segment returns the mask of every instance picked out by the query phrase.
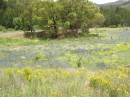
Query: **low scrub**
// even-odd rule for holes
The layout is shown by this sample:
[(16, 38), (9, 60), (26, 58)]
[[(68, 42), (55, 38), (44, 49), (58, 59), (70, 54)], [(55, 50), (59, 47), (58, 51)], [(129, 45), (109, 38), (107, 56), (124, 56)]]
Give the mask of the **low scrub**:
[(17, 68), (10, 68), (1, 70), (0, 75), (1, 75), (0, 82), (0, 93), (1, 97), (128, 97), (130, 96), (129, 83), (129, 78), (130, 70), (128, 69), (121, 69), (115, 70), (113, 69), (105, 71), (94, 73), (82, 68), (83, 69), (41, 69), (35, 68), (25, 67), (21, 69)]
[(129, 84), (130, 78), (129, 79), (130, 74), (130, 69), (120, 69), (118, 70), (108, 70), (104, 72), (105, 71), (101, 72), (100, 72), (96, 74), (95, 75), (95, 76), (90, 79), (90, 86), (94, 89), (94, 93), (95, 92), (101, 97), (129, 97), (130, 95), (130, 86)]

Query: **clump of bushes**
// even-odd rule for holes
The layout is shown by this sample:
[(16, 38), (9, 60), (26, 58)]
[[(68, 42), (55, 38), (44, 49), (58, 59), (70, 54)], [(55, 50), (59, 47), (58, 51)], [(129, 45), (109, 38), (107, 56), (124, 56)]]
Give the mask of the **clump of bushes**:
[(69, 64), (70, 65), (74, 67), (76, 67), (80, 68), (84, 66), (84, 65), (83, 61), (84, 62), (83, 58), (84, 60), (83, 56), (76, 53), (66, 52), (68, 53), (66, 53), (62, 56), (59, 57), (59, 59), (64, 61), (64, 60), (68, 62)]
[(31, 80), (33, 81), (34, 79), (38, 79), (39, 81), (39, 78), (44, 79), (53, 77), (54, 79), (55, 77), (59, 79), (63, 79), (70, 78), (74, 76), (76, 77), (80, 76), (84, 73), (89, 73), (87, 72), (86, 71), (81, 69), (82, 70), (77, 70), (69, 71), (61, 69), (37, 69), (39, 68), (35, 69), (30, 67), (25, 67), (21, 69), (17, 68), (10, 68), (4, 69), (5, 76), (7, 76), (11, 77), (15, 75), (16, 76), (20, 76), (24, 78), (29, 81)]
[(0, 26), (0, 31), (5, 32), (6, 30), (7, 29), (3, 26)]
[(15, 29), (11, 28), (6, 28), (5, 26), (1, 26), (0, 24), (0, 32), (13, 31), (15, 31)]
[[(0, 9), (0, 12), (2, 12), (0, 20), (0, 24), (5, 26), (7, 28), (13, 28), (18, 30), (22, 30), (31, 32), (31, 34), (29, 33), (25, 33), (25, 36), (29, 38), (32, 33), (32, 37), (36, 36), (41, 38), (42, 36), (44, 39), (44, 35), (50, 38), (62, 38), (68, 36), (77, 36), (81, 34), (82, 33), (88, 33), (90, 27), (101, 25), (104, 21), (104, 17), (97, 6), (90, 1), (82, 0), (27, 0), (23, 2), (17, 2), (17, 0), (11, 1), (10, 1), (7, 0), (2, 2), (2, 5), (7, 5), (3, 7), (5, 8), (4, 9)], [(41, 33), (35, 34), (34, 35), (35, 30), (35, 27), (39, 29), (36, 29), (37, 30), (43, 30), (42, 35)], [(12, 5), (12, 7), (10, 6), (8, 5)]]
[(130, 69), (120, 69), (116, 70), (109, 70), (101, 72), (100, 72), (90, 79), (90, 87), (91, 87), (95, 90), (93, 91), (100, 92), (98, 96), (103, 97), (129, 97), (130, 95), (129, 80), (130, 73)]
[(45, 55), (41, 53), (37, 53), (34, 59), (36, 61), (38, 61), (47, 60), (46, 55)]

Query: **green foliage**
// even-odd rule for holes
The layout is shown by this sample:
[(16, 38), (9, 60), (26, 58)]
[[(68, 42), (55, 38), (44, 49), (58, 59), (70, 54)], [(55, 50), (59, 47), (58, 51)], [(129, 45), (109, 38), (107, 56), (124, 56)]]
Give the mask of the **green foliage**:
[(15, 26), (16, 31), (17, 30), (21, 30), (24, 29), (24, 25), (21, 18), (18, 17), (13, 19), (13, 23)]
[(45, 55), (41, 53), (37, 53), (35, 58), (33, 59), (36, 61), (48, 60), (47, 59)]
[(129, 8), (127, 8), (120, 6), (115, 7), (117, 6), (112, 6), (108, 7), (102, 7), (101, 9), (103, 13), (106, 20), (105, 19), (104, 26), (117, 27), (119, 26), (117, 25), (125, 26), (129, 26), (130, 24), (130, 20), (129, 16), (130, 18), (130, 13)]
[[(12, 28), (19, 29), (21, 30), (34, 32), (35, 31), (34, 26), (37, 25), (38, 25), (40, 29), (42, 29), (52, 37), (55, 38), (59, 37), (60, 35), (67, 34), (69, 37), (69, 33), (71, 33), (71, 35), (79, 34), (79, 30), (81, 30), (81, 32), (88, 32), (90, 27), (99, 25), (103, 23), (104, 19), (103, 15), (100, 12), (99, 8), (98, 8), (91, 2), (84, 0), (56, 0), (58, 1), (52, 0), (9, 0), (7, 1), (3, 1), (1, 2), (2, 6), (6, 5), (6, 6), (1, 8), (0, 10), (1, 16), (0, 20), (0, 24), (6, 27), (7, 28)], [(63, 30), (58, 30), (61, 29)]]
[(129, 95), (130, 91), (128, 85), (129, 87), (129, 74), (130, 70), (128, 69), (123, 69), (125, 68), (121, 69), (122, 68), (115, 70), (109, 70), (102, 72), (100, 72), (93, 77), (91, 78), (90, 82), (90, 86), (94, 88), (95, 90), (96, 91), (101, 90), (102, 92), (101, 96), (102, 95), (103, 97), (107, 94), (103, 93), (104, 92), (108, 93), (109, 97), (128, 97), (130, 94)]
[(61, 60), (65, 60), (68, 61), (71, 66), (80, 68), (80, 66), (81, 68), (83, 64), (82, 63), (83, 59), (82, 61), (82, 56), (79, 55), (75, 53), (74, 53), (69, 52), (65, 53), (65, 55), (58, 58)]
[(1, 31), (5, 32), (6, 30), (7, 29), (3, 26), (0, 26), (0, 31)]

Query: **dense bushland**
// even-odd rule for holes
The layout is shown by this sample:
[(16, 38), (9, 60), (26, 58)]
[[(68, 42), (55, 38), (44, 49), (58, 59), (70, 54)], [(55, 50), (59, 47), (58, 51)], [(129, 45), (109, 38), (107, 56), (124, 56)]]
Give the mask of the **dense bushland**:
[(129, 8), (130, 6), (127, 7), (127, 8), (124, 6), (111, 6), (109, 7), (101, 7), (101, 10), (105, 18), (104, 26), (111, 27), (117, 27), (126, 26), (130, 26), (130, 12)]
[[(42, 33), (44, 33), (43, 36), (46, 34), (49, 36), (46, 37), (56, 37), (60, 36), (64, 37), (64, 35), (76, 35), (81, 33), (82, 32), (88, 32), (88, 29), (91, 27), (99, 25), (104, 21), (104, 16), (100, 13), (100, 9), (95, 5), (87, 0), (56, 0), (58, 1), (52, 0), (7, 0), (1, 0), (0, 5), (1, 5), (0, 10), (0, 15), (1, 13), (0, 20), (0, 25), (4, 26), (7, 28), (12, 28), (24, 30), (28, 31), (35, 32), (35, 30), (43, 30)], [(42, 34), (39, 35), (42, 36)]]

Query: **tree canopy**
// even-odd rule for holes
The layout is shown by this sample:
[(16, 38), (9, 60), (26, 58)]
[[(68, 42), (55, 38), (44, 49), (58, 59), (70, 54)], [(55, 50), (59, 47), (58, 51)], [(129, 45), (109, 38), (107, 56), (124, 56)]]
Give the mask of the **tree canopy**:
[(58, 34), (63, 33), (61, 34), (70, 33), (78, 34), (81, 32), (88, 32), (88, 30), (90, 27), (97, 26), (103, 23), (104, 19), (104, 16), (100, 13), (100, 9), (94, 4), (91, 2), (87, 0), (1, 0), (0, 3), (1, 6), (0, 9), (1, 16), (0, 21), (0, 25), (4, 26), (8, 28), (12, 28), (24, 30), (29, 30), (32, 32), (33, 32), (35, 27), (37, 27), (44, 30), (46, 32), (51, 34), (49, 35), (53, 35), (57, 38)]
[(116, 26), (116, 27), (120, 25), (121, 26), (130, 26), (130, 12), (129, 8), (125, 8), (121, 6), (111, 6), (109, 7), (102, 7), (101, 10), (104, 15), (105, 19), (104, 26)]

